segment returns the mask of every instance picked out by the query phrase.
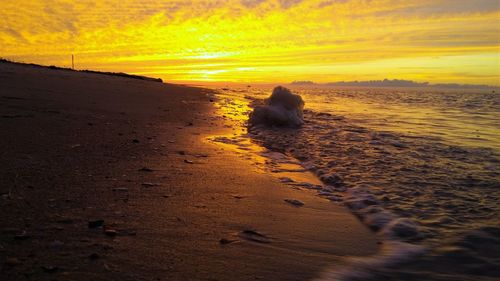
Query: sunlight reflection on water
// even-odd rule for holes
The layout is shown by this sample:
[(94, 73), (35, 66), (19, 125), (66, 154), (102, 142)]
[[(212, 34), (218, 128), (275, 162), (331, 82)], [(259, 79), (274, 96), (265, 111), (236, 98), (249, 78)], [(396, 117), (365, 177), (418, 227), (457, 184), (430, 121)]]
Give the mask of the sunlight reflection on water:
[[(453, 144), (487, 148), (491, 148), (500, 151), (500, 95), (492, 93), (477, 92), (427, 91), (412, 89), (405, 90), (383, 89), (368, 90), (364, 89), (336, 89), (291, 87), (293, 90), (301, 95), (305, 102), (305, 108), (310, 110), (345, 116), (364, 126), (381, 131), (389, 131), (431, 138), (438, 138)], [(225, 114), (240, 121), (246, 121), (250, 110), (243, 100), (247, 96), (263, 99), (267, 97), (271, 91), (272, 87), (259, 86), (250, 88), (231, 88), (221, 92), (231, 98), (239, 106), (227, 108)]]

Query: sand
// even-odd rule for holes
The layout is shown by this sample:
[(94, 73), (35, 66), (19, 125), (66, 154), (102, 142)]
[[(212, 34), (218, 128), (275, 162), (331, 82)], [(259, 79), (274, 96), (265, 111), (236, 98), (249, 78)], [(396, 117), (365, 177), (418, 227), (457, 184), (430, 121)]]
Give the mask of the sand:
[[(2, 62), (0, 66), (0, 162), (0, 274), (3, 280), (305, 280), (315, 278), (327, 266), (345, 263), (345, 257), (374, 255), (377, 251), (379, 239), (344, 208), (304, 191), (290, 188), (271, 175), (257, 171), (251, 162), (207, 139), (216, 135), (229, 134), (231, 130), (213, 107), (214, 97), (209, 90), (130, 78), (53, 69)], [(299, 200), (304, 206), (289, 204), (285, 199)]]

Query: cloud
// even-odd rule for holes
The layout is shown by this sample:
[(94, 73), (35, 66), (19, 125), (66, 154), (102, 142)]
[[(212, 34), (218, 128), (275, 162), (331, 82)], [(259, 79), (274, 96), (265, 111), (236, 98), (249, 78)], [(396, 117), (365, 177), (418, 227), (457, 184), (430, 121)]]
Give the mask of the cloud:
[(257, 6), (266, 1), (267, 0), (241, 0), (241, 4), (246, 7), (249, 8), (253, 8)]
[(27, 42), (23, 35), (16, 31), (11, 28), (0, 28), (0, 32), (2, 32), (2, 31), (7, 34), (11, 36), (15, 39), (21, 42), (25, 43)]
[(279, 2), (281, 6), (281, 7), (286, 9), (298, 4), (302, 2), (304, 0), (279, 0)]
[(321, 1), (317, 6), (319, 9), (336, 4), (341, 4), (349, 2), (349, 0), (329, 0), (325, 1)]
[(496, 0), (477, 0), (473, 1), (465, 0), (451, 0), (433, 1), (424, 0), (412, 3), (412, 5), (402, 6), (389, 6), (389, 9), (381, 11), (375, 15), (382, 16), (394, 15), (402, 17), (409, 16), (419, 16), (424, 17), (441, 16), (445, 16), (461, 14), (486, 13), (489, 13), (500, 10), (500, 3)]
[[(190, 68), (189, 58), (202, 57), (214, 62), (215, 67), (241, 69), (248, 67), (255, 70), (244, 72), (247, 77), (266, 79), (261, 70), (270, 70), (291, 75), (299, 72), (319, 74), (312, 68), (332, 73), (331, 66), (342, 64), (360, 64), (374, 61), (379, 62), (389, 58), (407, 58), (402, 66), (412, 66), (409, 61), (423, 57), (498, 53), (500, 43), (498, 42), (500, 9), (496, 1), (478, 0), (471, 2), (463, 0), (429, 0), (411, 1), (389, 0), (142, 0), (109, 0), (105, 1), (89, 0), (72, 1), (38, 0), (3, 0), (0, 12), (0, 52), (3, 56), (20, 57), (24, 60), (41, 60), (56, 64), (64, 59), (69, 51), (78, 53), (80, 62), (104, 67), (127, 67), (123, 62), (129, 58), (134, 60), (132, 71), (139, 68), (139, 58), (160, 57), (156, 60), (144, 59), (141, 68), (162, 65), (162, 55)], [(468, 59), (463, 59), (462, 73), (470, 73)], [(223, 75), (231, 75), (231, 71), (226, 71)], [(350, 68), (346, 71), (363, 71)]]

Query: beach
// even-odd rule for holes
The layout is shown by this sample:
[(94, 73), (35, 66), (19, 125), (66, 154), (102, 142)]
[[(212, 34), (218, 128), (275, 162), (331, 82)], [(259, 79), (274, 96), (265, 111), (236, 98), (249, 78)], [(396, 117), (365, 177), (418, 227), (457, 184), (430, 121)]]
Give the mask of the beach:
[(369, 0), (187, 0), (27, 1), (3, 0), (0, 12), (0, 281), (35, 280), (149, 280), (392, 281), (500, 281), (500, 9), (499, 0), (445, 0), (433, 1)]
[[(276, 176), (261, 170), (239, 152), (212, 141), (216, 136), (233, 136), (239, 128), (215, 106), (219, 99), (212, 90), (140, 79), (2, 62), (0, 66), (0, 140), (2, 169), (0, 173), (0, 272), (3, 280), (307, 280), (317, 278), (329, 267), (349, 263), (347, 258), (373, 256), (378, 252), (382, 238), (376, 235), (345, 207), (318, 196), (313, 191), (290, 187)], [(302, 202), (303, 206), (290, 204), (291, 200)]]

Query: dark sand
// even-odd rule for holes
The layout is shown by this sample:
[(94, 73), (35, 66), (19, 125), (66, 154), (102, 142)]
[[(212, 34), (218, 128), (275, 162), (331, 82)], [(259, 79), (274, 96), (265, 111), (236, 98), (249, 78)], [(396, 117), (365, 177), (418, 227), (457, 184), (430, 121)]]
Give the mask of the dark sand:
[[(343, 256), (365, 256), (377, 253), (377, 238), (345, 209), (307, 192), (294, 190), (280, 183), (275, 177), (256, 172), (251, 163), (206, 140), (207, 136), (231, 132), (215, 113), (208, 90), (166, 84), (142, 80), (5, 63), (0, 63), (0, 280), (306, 280), (316, 277), (327, 266), (344, 263)], [(285, 202), (286, 197), (306, 202), (303, 207), (295, 207)], [(91, 220), (104, 220), (103, 227), (88, 228)]]

